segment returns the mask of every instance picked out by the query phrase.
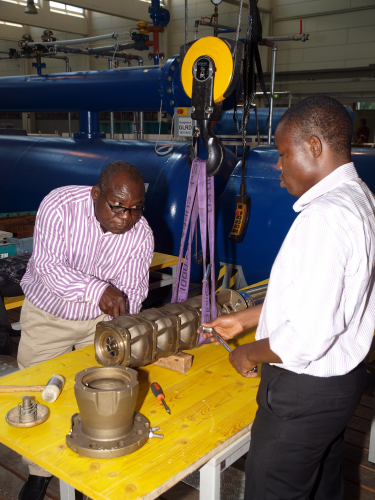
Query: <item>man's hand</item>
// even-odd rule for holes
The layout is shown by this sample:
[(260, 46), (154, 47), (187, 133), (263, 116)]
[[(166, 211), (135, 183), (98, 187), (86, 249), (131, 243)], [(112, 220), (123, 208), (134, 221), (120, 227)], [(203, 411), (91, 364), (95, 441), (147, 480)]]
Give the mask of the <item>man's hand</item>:
[[(234, 313), (235, 314), (224, 315), (217, 318), (209, 323), (203, 323), (202, 325), (209, 328), (214, 328), (217, 333), (225, 340), (231, 339), (240, 333), (244, 330), (242, 323), (238, 320), (238, 315)], [(214, 337), (211, 333), (204, 333), (203, 336), (205, 338), (209, 338), (218, 345), (220, 344)]]
[[(231, 339), (246, 329), (255, 327), (258, 325), (259, 319), (263, 304), (249, 308), (243, 311), (221, 316), (208, 323), (203, 323), (202, 325), (209, 328), (214, 328), (217, 333), (225, 340)], [(219, 342), (209, 333), (203, 334), (204, 338), (211, 338), (211, 341), (219, 345)]]
[(126, 314), (126, 300), (122, 292), (116, 288), (110, 285), (105, 290), (100, 300), (99, 304), (99, 308), (106, 314), (115, 318)]
[(256, 377), (258, 373), (254, 372), (249, 373), (257, 364), (257, 363), (248, 358), (251, 356), (251, 344), (245, 344), (238, 347), (229, 355), (229, 360), (238, 373), (245, 377), (252, 378)]

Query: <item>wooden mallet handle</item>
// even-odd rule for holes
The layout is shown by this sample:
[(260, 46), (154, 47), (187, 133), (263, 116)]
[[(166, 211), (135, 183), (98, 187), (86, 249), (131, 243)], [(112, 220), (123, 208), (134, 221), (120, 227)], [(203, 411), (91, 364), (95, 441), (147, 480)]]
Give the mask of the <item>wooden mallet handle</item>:
[(41, 392), (45, 389), (45, 385), (24, 386), (1, 386), (0, 384), (0, 393), (4, 393), (25, 392)]

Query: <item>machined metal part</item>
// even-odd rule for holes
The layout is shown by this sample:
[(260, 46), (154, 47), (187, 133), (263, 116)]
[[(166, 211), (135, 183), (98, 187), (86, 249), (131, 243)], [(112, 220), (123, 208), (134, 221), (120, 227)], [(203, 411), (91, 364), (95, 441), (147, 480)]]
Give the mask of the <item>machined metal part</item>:
[(42, 404), (37, 404), (34, 398), (29, 396), (24, 396), (22, 402), (19, 403), (17, 407), (13, 408), (7, 412), (6, 416), (6, 420), (8, 424), (14, 427), (19, 427), (24, 428), (33, 427), (39, 425), (44, 422), (49, 418), (50, 412), (49, 408)]
[[(121, 316), (108, 322), (101, 322), (97, 324), (94, 344), (97, 363), (107, 366), (118, 365), (136, 367), (146, 365), (161, 358), (170, 356), (181, 350), (189, 350), (197, 347), (199, 339), (198, 329), (201, 322), (202, 296), (197, 296), (180, 303), (170, 303), (161, 308), (146, 310), (134, 315)], [(229, 290), (222, 290), (216, 294), (218, 316), (243, 310), (247, 308), (246, 300), (239, 292)]]
[(230, 289), (225, 289), (220, 291), (216, 295), (216, 299), (217, 303), (221, 306), (221, 314), (229, 314), (240, 311), (244, 310), (248, 307), (245, 300), (237, 291)]
[(265, 299), (268, 287), (268, 284), (264, 284), (266, 285), (262, 285), (255, 287), (249, 288), (241, 290), (238, 293), (244, 298), (246, 302), (248, 307), (252, 307), (256, 305), (261, 303)]
[(137, 399), (139, 385), (136, 371), (126, 367), (117, 366), (109, 367), (94, 367), (86, 369), (76, 374), (74, 390), (80, 413), (72, 415), (72, 423), (70, 432), (66, 437), (66, 441), (69, 448), (80, 455), (95, 458), (113, 458), (132, 453), (142, 447), (149, 440), (150, 426), (149, 420), (143, 415), (134, 411)]

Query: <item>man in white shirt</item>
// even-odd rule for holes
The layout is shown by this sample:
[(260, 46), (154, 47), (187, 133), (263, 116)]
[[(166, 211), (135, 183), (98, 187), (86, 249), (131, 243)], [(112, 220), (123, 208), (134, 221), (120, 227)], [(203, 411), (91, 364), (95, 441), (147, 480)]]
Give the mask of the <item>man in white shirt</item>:
[(258, 375), (248, 372), (262, 362), (262, 376), (257, 397), (258, 409), (252, 429), (252, 439), (246, 465), (246, 483), (245, 500), (344, 500), (344, 490), (341, 464), (344, 430), (359, 402), (365, 383), (366, 374), (363, 361), (370, 347), (375, 325), (375, 199), (365, 183), (360, 180), (350, 157), (353, 124), (349, 114), (341, 104), (327, 96), (313, 96), (301, 101), (288, 110), (280, 121), (275, 134), (276, 147), (280, 155), (277, 166), (280, 171), (281, 186), (298, 199), (293, 208), (299, 214), (287, 235), (272, 268), (267, 296), (263, 306), (257, 306), (242, 312), (218, 318), (209, 324), (226, 340), (249, 328), (257, 326), (256, 342), (237, 347), (229, 357), (235, 369), (246, 378)]

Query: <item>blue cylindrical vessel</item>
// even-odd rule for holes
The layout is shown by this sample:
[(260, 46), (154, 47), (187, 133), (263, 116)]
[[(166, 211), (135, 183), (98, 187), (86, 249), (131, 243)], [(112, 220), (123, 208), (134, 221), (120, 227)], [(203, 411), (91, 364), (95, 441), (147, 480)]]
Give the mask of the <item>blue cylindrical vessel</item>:
[[(67, 185), (94, 185), (102, 169), (109, 163), (116, 160), (122, 160), (130, 162), (137, 166), (142, 173), (147, 191), (145, 203), (146, 207), (145, 215), (154, 233), (156, 251), (178, 256), (184, 216), (186, 197), (190, 172), (188, 161), (188, 143), (176, 143), (171, 153), (161, 156), (155, 153), (155, 141), (125, 141), (105, 139), (85, 140), (78, 140), (59, 138), (0, 136), (2, 175), (2, 195), (0, 199), (0, 213), (11, 212), (24, 212), (37, 210), (42, 199), (53, 189)], [(215, 177), (216, 210), (218, 214), (219, 203), (228, 180), (239, 160), (227, 150), (223, 167)], [(207, 150), (201, 146), (199, 154), (202, 159), (207, 159)], [(202, 276), (202, 267), (197, 275)]]
[[(213, 127), (213, 132), (217, 135), (235, 135), (240, 133), (236, 124), (233, 118), (234, 111), (232, 110), (222, 111), (222, 117)], [(268, 135), (268, 124), (269, 108), (258, 108), (257, 112), (258, 116), (258, 123), (261, 135)], [(250, 110), (247, 128), (247, 135), (256, 135), (257, 133), (256, 119), (254, 110)], [(273, 113), (273, 120), (272, 133), (273, 135), (281, 117), (288, 108), (274, 108)], [(239, 127), (241, 127), (242, 115), (242, 108), (239, 108), (236, 112), (236, 119), (239, 123)]]
[(64, 112), (85, 110), (97, 112), (102, 111), (158, 111), (162, 100), (164, 109), (173, 116), (174, 106), (190, 106), (191, 100), (186, 94), (183, 89), (180, 77), (180, 56), (176, 55), (169, 59), (163, 67), (159, 66), (137, 67), (108, 70), (36, 75), (4, 77), (0, 79), (0, 112)]
[[(234, 111), (232, 110), (222, 111), (222, 117), (213, 127), (213, 132), (217, 135), (235, 135), (240, 133), (236, 123), (233, 118)], [(258, 108), (257, 110), (260, 135), (268, 135), (268, 124), (269, 108)], [(247, 127), (247, 135), (257, 135), (257, 130), (255, 112), (252, 108), (249, 113), (249, 119)], [(273, 111), (272, 134), (274, 134), (281, 118), (288, 108), (281, 108), (275, 107)], [(238, 108), (235, 115), (238, 123), (241, 128), (242, 114), (242, 108)], [(354, 124), (354, 111), (348, 106), (344, 106), (350, 114)]]
[[(292, 208), (297, 199), (289, 194), (285, 188), (280, 188), (279, 172), (276, 168), (279, 155), (276, 149), (271, 146), (262, 146), (249, 151), (246, 157), (246, 187), (247, 193), (251, 198), (251, 208), (250, 217), (245, 237), (242, 243), (234, 243), (228, 239), (233, 223), (236, 206), (236, 196), (239, 192), (241, 181), (241, 162), (234, 170), (225, 189), (218, 219), (217, 248), (220, 262), (242, 266), (243, 273), (248, 284), (259, 282), (269, 277), (272, 265), (287, 233), (297, 215)], [(359, 175), (375, 194), (375, 150), (353, 149), (352, 158)]]

